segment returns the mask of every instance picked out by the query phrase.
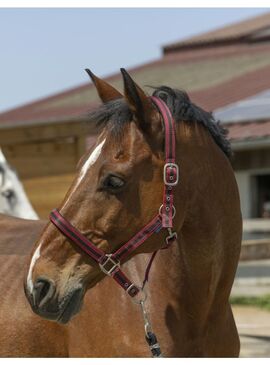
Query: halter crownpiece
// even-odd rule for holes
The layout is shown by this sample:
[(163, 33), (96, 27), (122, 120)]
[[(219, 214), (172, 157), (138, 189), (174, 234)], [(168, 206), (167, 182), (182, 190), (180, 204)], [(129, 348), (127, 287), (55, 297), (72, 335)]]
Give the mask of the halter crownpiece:
[[(61, 214), (56, 208), (50, 213), (50, 220), (60, 231), (64, 235), (77, 245), (98, 264), (102, 272), (111, 277), (132, 297), (134, 297), (143, 290), (131, 282), (123, 272), (120, 267), (121, 262), (148, 239), (152, 234), (157, 233), (163, 228), (168, 229), (168, 235), (165, 240), (166, 248), (176, 241), (177, 237), (177, 233), (172, 230), (173, 221), (176, 211), (173, 202), (173, 189), (177, 184), (179, 180), (179, 168), (175, 161), (175, 123), (170, 111), (166, 104), (160, 99), (156, 97), (151, 97), (152, 102), (156, 105), (163, 118), (165, 133), (165, 162), (163, 174), (164, 178), (164, 183), (163, 202), (159, 209), (158, 214), (144, 227), (127, 242), (113, 253), (107, 254), (97, 247), (69, 222)], [(144, 285), (148, 278), (150, 268), (156, 253), (155, 251), (146, 270)]]

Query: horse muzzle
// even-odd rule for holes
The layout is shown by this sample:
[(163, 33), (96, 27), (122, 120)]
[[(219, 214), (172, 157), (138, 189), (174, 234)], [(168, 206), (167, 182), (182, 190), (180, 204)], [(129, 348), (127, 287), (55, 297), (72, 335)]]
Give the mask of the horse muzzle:
[(30, 294), (27, 288), (25, 288), (25, 293), (33, 311), (33, 312), (46, 319), (59, 322), (59, 323), (64, 324), (68, 323), (72, 317), (80, 311), (82, 305), (84, 294), (84, 290), (83, 286), (79, 284), (74, 288), (68, 290), (64, 296), (60, 299), (57, 293), (56, 286), (53, 281), (47, 278), (43, 277), (39, 277), (34, 284), (32, 292)]

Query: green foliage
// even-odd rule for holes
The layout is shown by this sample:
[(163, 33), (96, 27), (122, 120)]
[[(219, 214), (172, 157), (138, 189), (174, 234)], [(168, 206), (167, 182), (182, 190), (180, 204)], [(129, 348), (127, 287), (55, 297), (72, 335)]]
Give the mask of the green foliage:
[(248, 296), (249, 297), (243, 296), (232, 296), (230, 299), (230, 303), (233, 305), (238, 305), (253, 306), (258, 307), (264, 309), (270, 310), (270, 294), (266, 295), (258, 297)]

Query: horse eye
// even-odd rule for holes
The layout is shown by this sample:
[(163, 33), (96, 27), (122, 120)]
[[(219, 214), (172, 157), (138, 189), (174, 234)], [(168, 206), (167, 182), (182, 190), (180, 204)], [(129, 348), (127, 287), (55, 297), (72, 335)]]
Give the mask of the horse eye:
[(103, 184), (104, 189), (115, 190), (122, 188), (125, 184), (124, 180), (117, 176), (111, 175), (109, 175), (105, 180)]
[(15, 195), (14, 191), (10, 189), (8, 189), (4, 191), (3, 190), (2, 195), (9, 200), (11, 200)]

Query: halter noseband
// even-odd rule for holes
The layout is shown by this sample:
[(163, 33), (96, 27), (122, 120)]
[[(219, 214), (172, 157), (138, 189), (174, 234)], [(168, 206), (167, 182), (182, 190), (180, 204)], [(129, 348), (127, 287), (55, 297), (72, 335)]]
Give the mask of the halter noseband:
[[(173, 202), (173, 187), (177, 185), (179, 178), (179, 171), (178, 166), (175, 161), (175, 123), (170, 111), (166, 104), (159, 98), (155, 97), (151, 97), (152, 102), (156, 105), (163, 118), (165, 133), (165, 154), (164, 177), (164, 183), (163, 202), (157, 215), (144, 227), (127, 242), (113, 253), (107, 254), (96, 246), (89, 240), (68, 221), (63, 217), (57, 209), (53, 210), (50, 215), (50, 220), (61, 232), (65, 236), (77, 245), (98, 264), (101, 270), (107, 275), (111, 276), (131, 297), (135, 297), (141, 290), (141, 288), (132, 283), (122, 271), (120, 267), (121, 262), (137, 248), (143, 244), (152, 234), (157, 233), (163, 228), (168, 229), (168, 235), (165, 240), (166, 248), (176, 241), (177, 237), (177, 233), (172, 230), (174, 217), (176, 212)], [(157, 251), (155, 251), (147, 268), (144, 283), (148, 278), (149, 271), (154, 257)]]

